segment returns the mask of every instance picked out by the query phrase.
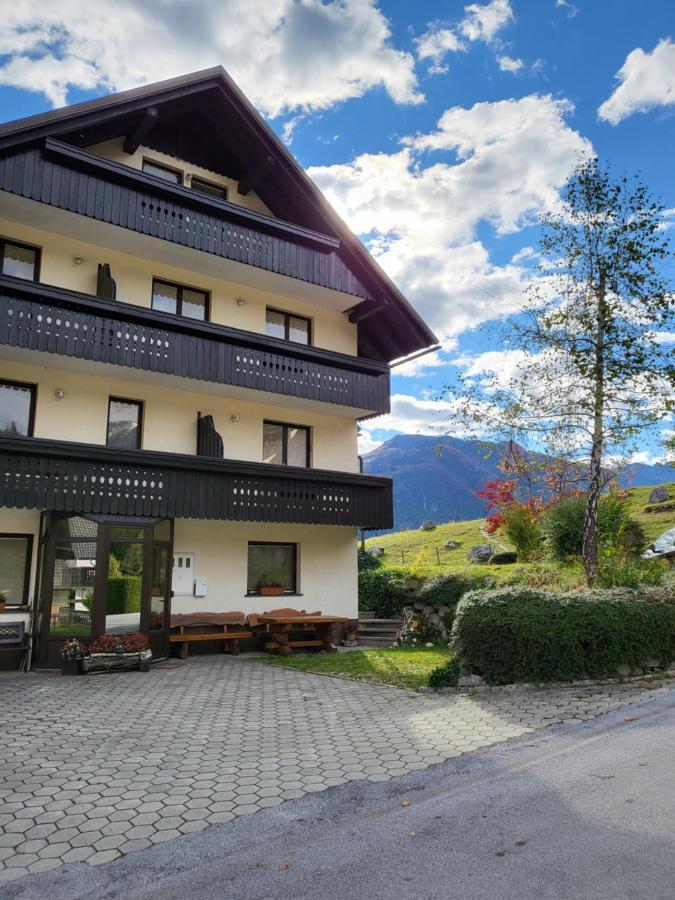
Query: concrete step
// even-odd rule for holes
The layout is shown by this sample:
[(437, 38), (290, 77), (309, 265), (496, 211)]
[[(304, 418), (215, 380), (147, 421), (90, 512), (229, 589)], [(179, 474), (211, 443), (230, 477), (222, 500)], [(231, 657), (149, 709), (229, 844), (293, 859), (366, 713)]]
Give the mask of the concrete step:
[(383, 647), (392, 647), (395, 643), (395, 636), (387, 637), (365, 636), (359, 635), (358, 644), (362, 647), (370, 647), (374, 648)]
[(384, 625), (367, 625), (359, 624), (359, 634), (398, 634), (400, 630), (400, 626)]
[(373, 617), (365, 618), (367, 617), (359, 617), (359, 624), (360, 626), (364, 625), (369, 626), (369, 625), (401, 627), (403, 619), (395, 618), (381, 619)]

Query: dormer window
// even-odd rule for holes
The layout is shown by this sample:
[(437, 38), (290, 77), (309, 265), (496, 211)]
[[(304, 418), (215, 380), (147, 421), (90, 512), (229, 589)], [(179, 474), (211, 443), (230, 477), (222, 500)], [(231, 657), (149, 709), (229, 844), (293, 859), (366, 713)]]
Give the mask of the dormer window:
[(268, 307), (266, 313), (266, 335), (307, 345), (311, 344), (311, 319), (275, 309)]
[(183, 181), (182, 172), (163, 165), (150, 160), (144, 159), (142, 163), (142, 171), (153, 176), (160, 178), (171, 183), (181, 185)]
[(154, 279), (153, 283), (152, 308), (159, 311), (203, 321), (208, 321), (208, 292), (185, 286)]

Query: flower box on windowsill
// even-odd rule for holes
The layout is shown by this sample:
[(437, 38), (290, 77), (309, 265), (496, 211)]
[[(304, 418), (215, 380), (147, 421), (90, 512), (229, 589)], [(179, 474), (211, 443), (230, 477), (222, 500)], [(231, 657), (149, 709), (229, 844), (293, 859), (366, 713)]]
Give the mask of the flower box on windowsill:
[(281, 586), (260, 586), (259, 591), (260, 595), (265, 596), (276, 596), (285, 594), (285, 589)]
[(139, 652), (121, 653), (92, 653), (81, 662), (84, 673), (117, 669), (121, 670), (138, 668), (141, 672), (148, 672), (153, 653), (149, 650), (144, 650)]

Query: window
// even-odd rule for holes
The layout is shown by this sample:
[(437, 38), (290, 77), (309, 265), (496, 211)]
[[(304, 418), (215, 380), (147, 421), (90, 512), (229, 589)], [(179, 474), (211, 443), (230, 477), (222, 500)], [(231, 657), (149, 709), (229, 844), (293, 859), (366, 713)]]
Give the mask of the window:
[(311, 344), (311, 319), (276, 310), (271, 308), (267, 308), (266, 317), (266, 335), (308, 345)]
[(283, 589), (284, 593), (297, 593), (297, 545), (285, 543), (261, 543), (249, 542), (248, 549), (248, 560), (247, 593), (260, 593), (262, 587), (275, 587)]
[(152, 161), (144, 159), (142, 163), (142, 171), (146, 173), (172, 183), (182, 185), (182, 172)]
[(38, 281), (40, 252), (38, 248), (0, 238), (0, 271), (2, 274), (29, 280)]
[(221, 200), (227, 200), (227, 190), (225, 186), (215, 184), (193, 176), (191, 180), (191, 188), (196, 191)]
[(20, 436), (24, 437), (32, 436), (33, 432), (35, 399), (36, 390), (34, 386), (16, 382), (6, 381), (0, 381), (0, 435), (12, 437)]
[(109, 403), (106, 446), (120, 449), (139, 449), (141, 445), (141, 433), (143, 404), (139, 401), (110, 397)]
[(309, 427), (289, 424), (264, 421), (263, 426), (263, 462), (278, 465), (286, 465), (300, 467), (310, 467), (310, 432)]
[(32, 552), (33, 536), (22, 534), (0, 534), (0, 599), (4, 600), (7, 606), (27, 606)]
[(153, 284), (152, 308), (160, 311), (203, 321), (208, 320), (208, 292), (154, 279)]

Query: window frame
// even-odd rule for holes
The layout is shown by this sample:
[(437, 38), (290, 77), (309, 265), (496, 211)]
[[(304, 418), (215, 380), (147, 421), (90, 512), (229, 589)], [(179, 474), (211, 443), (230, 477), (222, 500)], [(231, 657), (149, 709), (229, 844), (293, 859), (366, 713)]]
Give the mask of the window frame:
[(21, 538), (26, 539), (27, 544), (27, 548), (23, 590), (21, 603), (17, 604), (6, 604), (6, 609), (21, 609), (29, 606), (30, 588), (30, 579), (32, 567), (34, 536), (32, 533), (24, 533), (0, 532), (0, 539), (7, 538)]
[[(264, 429), (265, 425), (271, 425), (283, 428), (282, 437), (282, 461), (281, 465), (288, 466), (288, 433), (289, 429), (299, 429), (305, 431), (307, 436), (306, 447), (306, 462), (305, 466), (301, 467), (294, 466), (294, 468), (312, 468), (311, 463), (311, 446), (312, 430), (311, 426), (266, 419), (263, 419), (263, 447), (264, 445)], [(267, 463), (273, 465), (276, 463)]]
[[(197, 175), (192, 175), (190, 179), (190, 188), (203, 195), (217, 200), (228, 201), (228, 187)], [(196, 182), (215, 189), (222, 192), (223, 196), (217, 197), (207, 191), (201, 191), (193, 186)]]
[(246, 596), (275, 596), (273, 595), (264, 595), (258, 590), (248, 590), (249, 566), (250, 560), (249, 551), (252, 546), (260, 546), (289, 547), (293, 548), (292, 562), (293, 580), (293, 590), (285, 590), (279, 596), (301, 596), (298, 589), (298, 542), (270, 541), (264, 541), (254, 540), (247, 543), (247, 583)]
[(308, 340), (307, 344), (300, 344), (300, 346), (313, 346), (313, 320), (309, 317), (285, 310), (282, 310), (275, 307), (266, 306), (266, 327), (267, 325), (267, 313), (272, 312), (284, 317), (284, 340), (298, 344), (301, 342), (294, 341), (289, 337), (290, 327), (290, 318), (300, 319), (307, 323), (308, 333)]
[[(38, 385), (33, 383), (18, 381), (4, 378), (0, 378), (0, 387), (6, 385), (12, 387), (16, 387), (30, 390), (31, 399), (30, 402), (28, 420), (28, 432), (25, 437), (34, 437), (35, 416)], [(24, 437), (22, 434), (20, 437)]]
[(145, 402), (134, 398), (122, 397), (115, 395), (109, 395), (108, 399), (108, 403), (105, 446), (114, 449), (129, 449), (131, 448), (119, 448), (109, 443), (110, 431), (110, 412), (112, 403), (117, 402), (127, 404), (132, 404), (137, 405), (139, 412), (136, 447), (132, 449), (142, 450), (143, 440), (144, 412)]
[[(175, 313), (164, 313), (166, 314), (188, 319), (192, 321), (201, 321), (210, 322), (211, 300), (211, 291), (199, 287), (177, 283), (154, 275), (152, 281), (151, 302), (151, 307), (154, 311), (163, 312), (162, 310), (156, 310), (153, 305), (155, 290), (155, 284), (158, 283), (166, 285), (176, 289), (177, 293), (176, 301), (177, 309)], [(203, 320), (199, 320), (192, 317), (183, 316), (182, 312), (183, 298), (183, 290), (192, 291), (203, 294), (205, 299), (205, 306), (204, 308), (205, 316)]]
[(4, 274), (5, 245), (8, 244), (24, 249), (35, 252), (35, 258), (33, 276), (33, 282), (39, 282), (40, 271), (41, 267), (41, 259), (42, 247), (22, 241), (16, 240), (8, 236), (0, 235), (0, 274)]
[[(178, 180), (175, 183), (180, 186), (184, 186), (185, 174), (182, 169), (160, 162), (144, 156), (141, 163), (141, 171), (151, 177), (161, 178), (162, 177), (151, 172), (146, 172), (144, 168), (146, 163), (158, 169), (173, 173), (178, 176)], [(174, 183), (169, 181), (168, 179), (164, 179), (169, 183)]]

